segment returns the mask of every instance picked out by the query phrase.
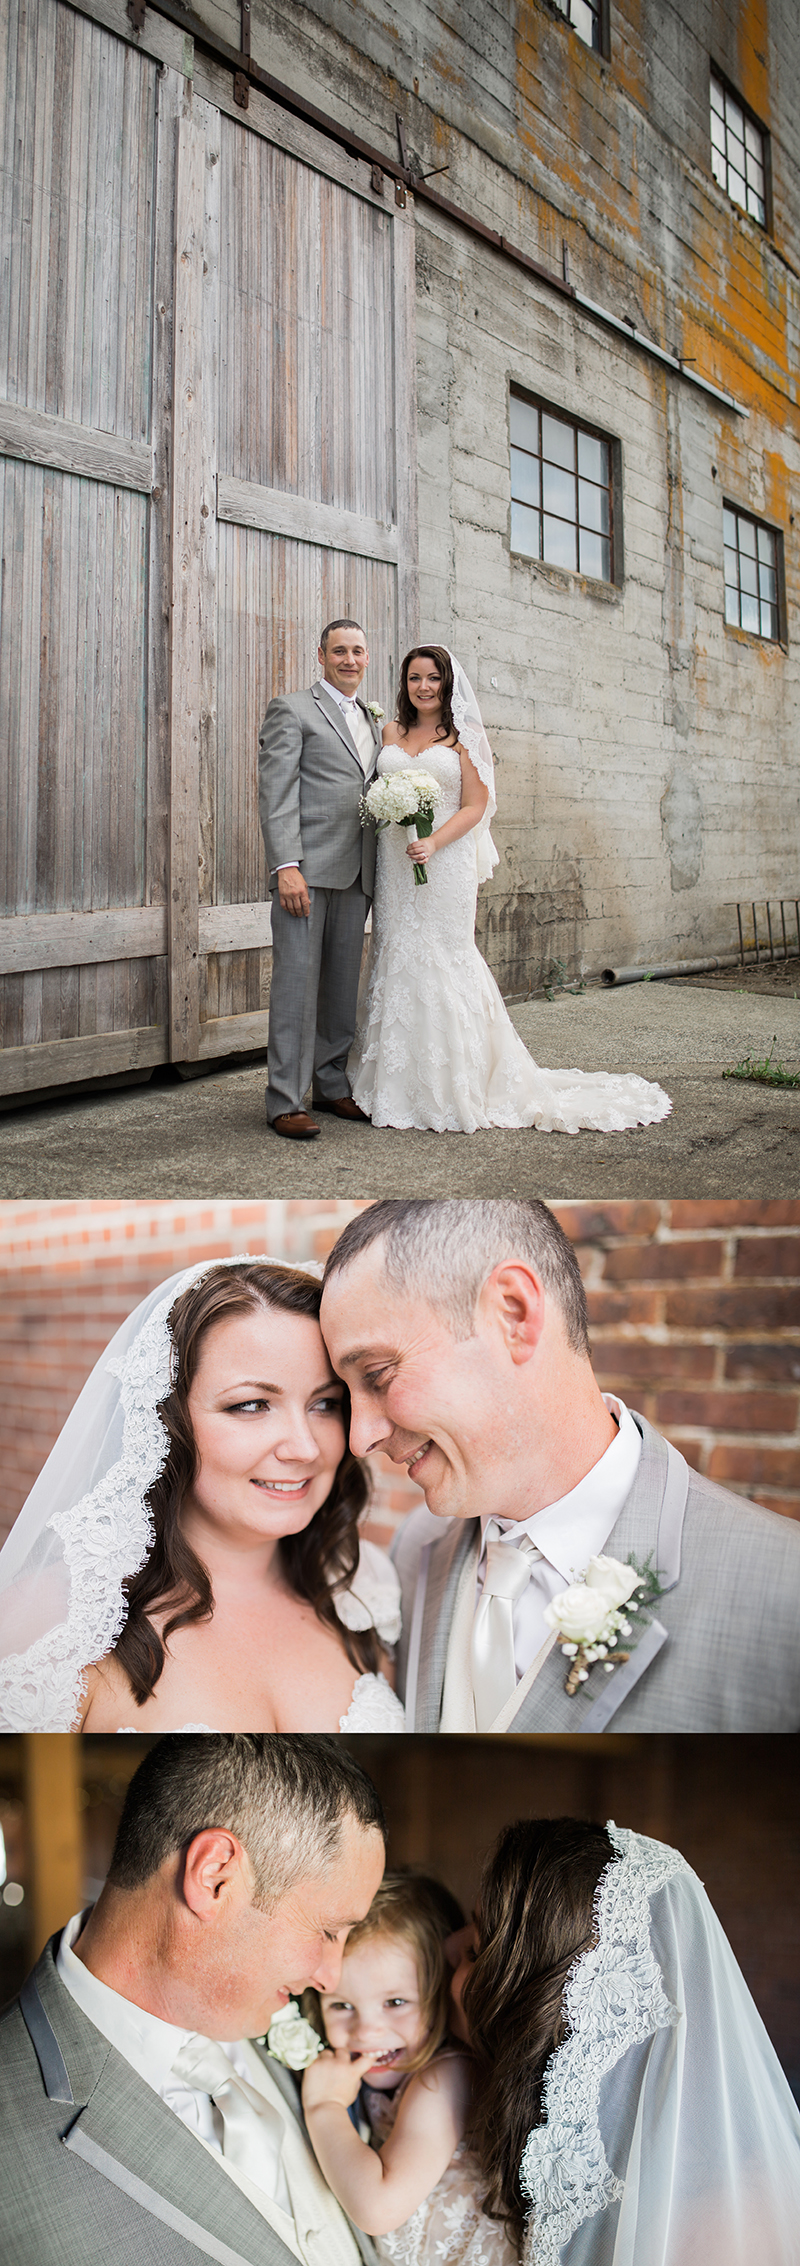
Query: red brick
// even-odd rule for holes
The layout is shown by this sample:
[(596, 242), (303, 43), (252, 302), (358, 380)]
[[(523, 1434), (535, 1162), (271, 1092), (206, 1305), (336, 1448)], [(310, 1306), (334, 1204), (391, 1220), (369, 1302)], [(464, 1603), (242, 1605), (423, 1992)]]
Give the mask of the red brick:
[(747, 1444), (743, 1442), (735, 1444), (716, 1444), (711, 1451), (708, 1467), (709, 1477), (723, 1484), (733, 1481), (745, 1482), (751, 1489), (755, 1484), (769, 1487), (796, 1486), (800, 1477), (800, 1450), (791, 1448), (771, 1448), (762, 1443), (752, 1442)]
[(728, 1232), (747, 1225), (766, 1227), (800, 1225), (800, 1200), (753, 1201), (675, 1201), (670, 1208), (673, 1228), (695, 1230), (719, 1226)]
[(739, 1327), (748, 1334), (755, 1329), (778, 1329), (797, 1325), (797, 1291), (784, 1286), (749, 1288), (743, 1286), (715, 1288), (712, 1284), (703, 1289), (682, 1288), (667, 1291), (664, 1318), (667, 1326), (680, 1328), (734, 1331)]
[(619, 1244), (606, 1253), (603, 1280), (609, 1282), (640, 1281), (660, 1282), (701, 1278), (720, 1277), (725, 1252), (721, 1241), (708, 1240), (636, 1245)]
[(649, 1236), (655, 1233), (660, 1223), (663, 1208), (659, 1203), (630, 1201), (625, 1202), (554, 1204), (552, 1209), (566, 1233), (574, 1243), (594, 1243), (625, 1236)]
[[(800, 1280), (800, 1232), (794, 1236), (772, 1237), (740, 1237), (737, 1246), (734, 1271), (736, 1280), (746, 1275), (749, 1279), (784, 1277)], [(798, 1319), (800, 1322), (800, 1297), (798, 1303)]]
[(800, 1520), (800, 1492), (788, 1493), (776, 1496), (759, 1489), (758, 1494), (758, 1500), (762, 1507), (772, 1510), (779, 1515)]
[(593, 1341), (593, 1367), (598, 1378), (615, 1377), (621, 1386), (627, 1382), (639, 1383), (671, 1378), (692, 1378), (698, 1381), (709, 1380), (714, 1376), (717, 1357), (716, 1348), (712, 1345), (654, 1344), (648, 1341), (635, 1341), (613, 1338)]
[(698, 1425), (721, 1432), (740, 1431), (749, 1433), (786, 1434), (794, 1431), (798, 1417), (798, 1395), (791, 1393), (717, 1391), (700, 1388), (697, 1392), (670, 1390), (661, 1391), (654, 1396), (657, 1426), (668, 1431), (671, 1426)]
[(680, 1441), (680, 1451), (691, 1468), (699, 1472), (705, 1469), (705, 1446), (702, 1441), (695, 1439), (682, 1437)]
[(724, 1376), (733, 1380), (766, 1380), (773, 1384), (800, 1380), (800, 1344), (782, 1341), (764, 1341), (754, 1344), (744, 1343), (734, 1344), (726, 1350), (724, 1362)]
[(635, 1288), (627, 1292), (587, 1288), (587, 1302), (590, 1321), (600, 1326), (615, 1324), (646, 1325), (659, 1323), (661, 1316), (661, 1297), (659, 1293)]

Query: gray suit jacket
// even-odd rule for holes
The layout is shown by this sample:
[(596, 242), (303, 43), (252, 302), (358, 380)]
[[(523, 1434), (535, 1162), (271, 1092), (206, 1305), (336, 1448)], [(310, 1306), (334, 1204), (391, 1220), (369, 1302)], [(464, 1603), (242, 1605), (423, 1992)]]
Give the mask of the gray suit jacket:
[[(366, 778), (343, 713), (319, 681), (307, 691), (276, 697), (269, 704), (259, 737), (259, 807), (270, 877), (279, 866), (298, 863), (309, 886), (346, 889), (360, 876), (365, 895), (372, 896), (375, 864), (375, 831), (371, 824), (361, 830), (358, 802), (375, 766)], [(381, 747), (381, 730), (363, 703), (358, 703), (373, 733), (375, 762)]]
[[(59, 1936), (55, 1936), (0, 2023), (0, 2118), (4, 2138), (0, 2158), (0, 2254), (18, 2266), (109, 2266), (135, 2260), (138, 2266), (202, 2266), (210, 2259), (227, 2266), (297, 2266), (278, 2234), (190, 2131), (93, 2026), (63, 1986), (55, 1965)], [(270, 2060), (270, 2069), (294, 2111), (299, 2114), (298, 2094), (291, 2074)], [(375, 2266), (375, 2251), (369, 2239), (353, 2230), (365, 2266)]]
[[(752, 1505), (690, 1471), (683, 1458), (639, 1415), (634, 1417), (645, 1442), (635, 1482), (605, 1546), (606, 1555), (643, 1564), (650, 1556), (665, 1589), (628, 1660), (607, 1677), (598, 1664), (572, 1698), (564, 1690), (567, 1665), (558, 1645), (553, 1648), (509, 1729), (513, 1732), (600, 1732), (611, 1724), (615, 1732), (791, 1732), (800, 1728), (800, 1529), (794, 1522)], [(480, 1520), (440, 1522), (424, 1509), (411, 1515), (398, 1537), (393, 1553), (403, 1592), (403, 1635), (398, 1662), (398, 1690), (410, 1708), (409, 1728), (421, 1733), (439, 1730), (448, 1636), (459, 1578), (466, 1553), (479, 1550)]]

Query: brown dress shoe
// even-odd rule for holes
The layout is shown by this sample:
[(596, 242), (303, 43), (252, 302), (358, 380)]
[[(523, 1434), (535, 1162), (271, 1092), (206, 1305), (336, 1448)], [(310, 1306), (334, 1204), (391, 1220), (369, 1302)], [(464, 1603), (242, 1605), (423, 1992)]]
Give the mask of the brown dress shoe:
[(342, 1119), (367, 1123), (371, 1122), (368, 1116), (356, 1103), (351, 1095), (328, 1100), (313, 1094), (313, 1105), (321, 1112), (326, 1112)]
[(304, 1140), (319, 1136), (320, 1128), (304, 1109), (281, 1114), (271, 1121), (272, 1130), (282, 1137)]

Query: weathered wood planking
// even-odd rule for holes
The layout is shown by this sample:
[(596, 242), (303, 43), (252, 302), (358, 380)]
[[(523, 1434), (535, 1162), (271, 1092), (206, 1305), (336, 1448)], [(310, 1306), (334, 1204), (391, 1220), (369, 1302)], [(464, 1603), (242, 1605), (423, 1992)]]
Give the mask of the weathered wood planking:
[(14, 152), (14, 163), (0, 174), (0, 241), (3, 247), (3, 315), (0, 319), (0, 377), (7, 400), (81, 425), (143, 441), (149, 437), (152, 268), (152, 210), (156, 66), (151, 60), (55, 0), (8, 0), (3, 12), (8, 31), (0, 46), (0, 103), (6, 152)]
[(8, 786), (0, 804), (0, 865), (4, 911), (12, 914), (142, 903), (147, 892), (144, 815), (147, 502), (142, 496), (10, 459), (0, 459), (0, 537), (5, 564), (0, 639), (0, 766)]
[[(0, 178), (3, 301), (0, 307), (0, 535), (9, 571), (0, 600), (0, 754), (9, 756), (9, 817), (0, 870), (10, 910), (0, 1008), (8, 1076), (24, 1089), (119, 1067), (128, 1029), (133, 1065), (145, 1034), (180, 1060), (264, 1043), (270, 971), (269, 912), (256, 798), (256, 733), (271, 692), (312, 679), (321, 620), (352, 612), (369, 628), (372, 657), (368, 695), (392, 703), (400, 638), (413, 634), (413, 220), (373, 194), (365, 166), (253, 93), (246, 123), (236, 114), (226, 74), (201, 63), (195, 89), (132, 45), (124, 12), (98, 0), (96, 23), (53, 0), (9, 0), (0, 34), (0, 104), (17, 167)], [(179, 34), (157, 23), (155, 46), (169, 64)], [(171, 1013), (167, 1009), (163, 924), (169, 906)], [(23, 62), (4, 68), (18, 41)]]
[[(178, 124), (176, 188), (172, 422), (173, 430), (172, 507), (172, 613), (170, 659), (170, 862), (169, 919), (171, 1059), (178, 1061), (194, 1060), (199, 1043), (198, 912), (202, 684), (207, 684), (213, 603), (213, 545), (209, 547), (205, 522), (213, 508), (215, 370), (205, 373), (203, 347), (212, 317), (204, 284), (205, 232), (212, 232), (217, 193), (206, 187), (206, 170), (215, 154), (217, 117), (207, 106), (188, 97)], [(210, 483), (211, 503), (205, 501), (204, 481)]]
[(72, 473), (82, 474), (118, 486), (149, 494), (153, 480), (152, 451), (149, 444), (122, 439), (9, 403), (0, 401), (0, 455)]
[(39, 1044), (12, 1045), (0, 1054), (0, 1094), (18, 1094), (39, 1088), (117, 1073), (131, 1068), (152, 1067), (168, 1059), (167, 1029), (144, 1027), (56, 1041), (43, 1039)]
[(218, 480), (218, 516), (220, 520), (362, 556), (380, 559), (395, 565), (399, 554), (396, 528), (283, 491), (221, 476)]

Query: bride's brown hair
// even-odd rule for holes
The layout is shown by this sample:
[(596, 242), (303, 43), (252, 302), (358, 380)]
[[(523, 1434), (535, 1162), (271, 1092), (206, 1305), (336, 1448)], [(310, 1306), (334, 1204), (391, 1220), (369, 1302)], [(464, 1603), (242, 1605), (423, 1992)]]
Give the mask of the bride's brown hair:
[[(215, 1603), (209, 1573), (182, 1533), (181, 1511), (199, 1465), (187, 1400), (206, 1333), (220, 1319), (261, 1310), (285, 1312), (318, 1320), (322, 1285), (292, 1268), (245, 1262), (212, 1269), (178, 1297), (167, 1320), (173, 1347), (173, 1384), (158, 1408), (169, 1444), (164, 1467), (144, 1496), (154, 1522), (155, 1540), (145, 1565), (123, 1583), (128, 1609), (125, 1626), (114, 1648), (139, 1706), (152, 1695), (164, 1667), (168, 1637), (181, 1627), (212, 1618)], [(355, 1632), (346, 1629), (335, 1614), (334, 1594), (350, 1580), (358, 1560), (358, 1521), (370, 1495), (365, 1468), (347, 1449), (338, 1467), (330, 1495), (303, 1532), (280, 1538), (281, 1565), (297, 1595), (312, 1604), (320, 1621), (335, 1631), (353, 1667), (360, 1673), (378, 1671), (381, 1647), (375, 1629)], [(172, 1608), (160, 1635), (149, 1616), (154, 1606)], [(350, 1397), (344, 1389), (342, 1414), (347, 1433)]]
[(397, 707), (397, 720), (403, 732), (408, 733), (417, 721), (418, 711), (411, 701), (408, 690), (408, 672), (411, 662), (417, 658), (428, 658), (432, 660), (442, 680), (441, 719), (436, 731), (436, 739), (458, 738), (452, 712), (452, 702), (454, 690), (454, 674), (449, 652), (440, 645), (412, 648), (405, 656), (401, 665)]
[(485, 2189), (484, 2212), (505, 2224), (520, 2253), (527, 2210), (518, 2179), (528, 2132), (542, 2121), (543, 2080), (551, 2054), (568, 2030), (562, 1998), (570, 1968), (595, 1939), (594, 1903), (600, 1876), (616, 1854), (604, 1827), (569, 1819), (522, 1821), (505, 1828), (485, 1869), (478, 1901), (479, 1949), (463, 1990), (463, 2009), (476, 2062), (471, 2140), (479, 2159)]

